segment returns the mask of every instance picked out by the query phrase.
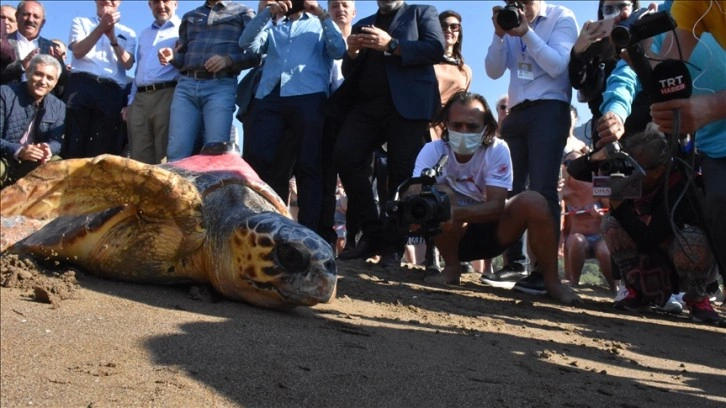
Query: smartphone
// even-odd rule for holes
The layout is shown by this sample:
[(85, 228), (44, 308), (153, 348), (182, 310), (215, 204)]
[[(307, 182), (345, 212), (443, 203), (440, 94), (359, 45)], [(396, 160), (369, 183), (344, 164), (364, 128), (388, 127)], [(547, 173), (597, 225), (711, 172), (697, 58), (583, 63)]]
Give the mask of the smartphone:
[(356, 34), (354, 35), (361, 34), (364, 32), (362, 30), (363, 26), (353, 26), (351, 29), (351, 34)]
[(591, 22), (589, 26), (590, 31), (595, 34), (599, 38), (605, 38), (609, 37), (613, 27), (615, 19), (610, 17), (609, 19), (599, 20)]
[(285, 16), (289, 16), (298, 12), (304, 10), (304, 0), (292, 0), (292, 8), (286, 12)]

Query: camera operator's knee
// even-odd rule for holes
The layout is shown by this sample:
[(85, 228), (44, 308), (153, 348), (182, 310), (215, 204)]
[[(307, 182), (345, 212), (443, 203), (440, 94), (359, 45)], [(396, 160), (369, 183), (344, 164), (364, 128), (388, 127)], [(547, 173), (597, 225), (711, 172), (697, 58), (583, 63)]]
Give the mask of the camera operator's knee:
[(547, 201), (541, 194), (533, 191), (526, 191), (516, 195), (508, 200), (505, 210), (512, 216), (519, 217), (531, 217), (536, 219), (551, 218)]
[(714, 258), (705, 232), (699, 228), (691, 226), (686, 226), (679, 233), (675, 235), (669, 249), (669, 255), (673, 263), (677, 270), (686, 270), (693, 271), (710, 272)]

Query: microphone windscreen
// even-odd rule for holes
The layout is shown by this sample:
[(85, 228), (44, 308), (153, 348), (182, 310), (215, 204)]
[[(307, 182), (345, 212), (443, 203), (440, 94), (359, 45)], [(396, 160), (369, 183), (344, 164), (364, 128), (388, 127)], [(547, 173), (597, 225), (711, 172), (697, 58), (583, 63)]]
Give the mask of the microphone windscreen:
[(668, 100), (690, 98), (692, 91), (692, 85), (691, 76), (685, 63), (680, 60), (669, 59), (662, 62), (654, 67), (652, 76), (655, 92), (651, 97), (653, 102), (660, 102)]

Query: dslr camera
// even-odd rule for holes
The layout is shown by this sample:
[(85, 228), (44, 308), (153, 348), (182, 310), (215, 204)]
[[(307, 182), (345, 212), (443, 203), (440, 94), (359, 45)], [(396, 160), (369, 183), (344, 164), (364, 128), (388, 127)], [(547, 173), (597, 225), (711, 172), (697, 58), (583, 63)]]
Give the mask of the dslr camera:
[[(395, 222), (399, 229), (408, 233), (409, 226), (413, 224), (421, 226), (414, 234), (426, 237), (434, 236), (441, 232), (441, 223), (448, 221), (451, 216), (451, 208), (448, 196), (445, 192), (439, 191), (436, 187), (436, 177), (440, 175), (449, 156), (443, 155), (433, 168), (427, 168), (422, 171), (420, 176), (407, 179), (398, 186), (394, 199), (386, 203), (386, 213), (391, 221)], [(401, 194), (414, 185), (421, 185), (421, 190), (419, 194), (399, 198)]]
[(597, 176), (593, 176), (592, 180), (594, 197), (606, 197), (614, 200), (637, 199), (642, 196), (642, 181), (645, 176), (645, 172), (635, 159), (626, 153), (622, 151), (619, 143), (613, 142), (606, 146), (608, 157), (606, 160), (600, 163)]
[(524, 10), (524, 6), (519, 2), (508, 3), (503, 9), (498, 12), (496, 19), (499, 25), (503, 30), (508, 31), (520, 25), (521, 21), (520, 22), (519, 10)]

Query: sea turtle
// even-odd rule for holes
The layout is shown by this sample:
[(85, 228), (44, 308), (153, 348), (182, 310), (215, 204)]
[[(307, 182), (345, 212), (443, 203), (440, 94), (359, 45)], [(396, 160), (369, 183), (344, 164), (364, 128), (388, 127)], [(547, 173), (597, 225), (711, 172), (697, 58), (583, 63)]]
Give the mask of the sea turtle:
[(336, 267), (334, 254), (329, 244), (314, 232), (290, 219), (286, 205), (256, 174), (238, 153), (222, 146), (205, 146), (200, 155), (162, 165), (149, 165), (118, 156), (104, 155), (87, 159), (73, 159), (49, 162), (0, 192), (0, 214), (4, 217), (19, 215), (35, 219), (53, 219), (46, 226), (9, 248), (11, 252), (32, 254), (52, 259), (68, 261), (95, 275), (111, 279), (133, 282), (167, 284), (190, 282), (208, 282), (223, 296), (259, 306), (282, 309), (331, 301), (336, 291)]

